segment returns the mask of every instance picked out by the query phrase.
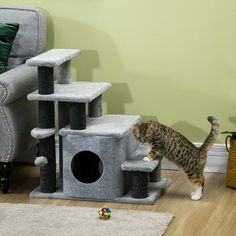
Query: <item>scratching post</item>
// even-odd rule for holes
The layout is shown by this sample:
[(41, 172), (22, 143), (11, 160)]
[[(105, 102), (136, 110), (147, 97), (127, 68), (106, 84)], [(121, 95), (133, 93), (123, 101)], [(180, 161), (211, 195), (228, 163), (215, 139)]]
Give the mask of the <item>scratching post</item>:
[[(41, 192), (47, 193), (51, 193), (56, 191), (56, 173), (55, 150), (55, 135), (51, 135), (51, 136), (39, 139), (39, 156), (45, 156), (47, 159), (47, 165), (40, 168), (40, 184)], [(54, 103), (49, 101), (39, 101), (39, 128), (43, 129), (52, 128), (55, 126)], [(43, 94), (45, 95), (54, 93), (53, 70), (53, 68), (47, 67), (38, 67), (39, 94)]]
[(161, 181), (161, 162), (159, 162), (159, 164), (150, 174), (150, 182), (157, 182)]
[(53, 68), (48, 67), (44, 66), (40, 67), (38, 67), (38, 90), (39, 94), (52, 94), (54, 93), (54, 89), (53, 72)]
[(54, 103), (53, 102), (45, 101), (40, 101), (38, 102), (39, 106), (39, 121), (38, 126), (43, 129), (46, 128), (53, 128), (55, 125)]
[(148, 174), (152, 173), (157, 167), (159, 163), (157, 160), (152, 161), (136, 160), (129, 160), (131, 161), (126, 161), (121, 165), (121, 169), (124, 171), (129, 172), (132, 176), (132, 197), (135, 198), (144, 198), (148, 197), (148, 184), (149, 178)]
[(135, 198), (146, 198), (148, 195), (148, 173), (146, 172), (134, 171), (132, 174), (132, 197)]
[(70, 125), (71, 129), (76, 130), (81, 130), (86, 129), (86, 104), (84, 103), (70, 103)]
[(56, 191), (56, 169), (55, 150), (55, 137), (54, 135), (47, 138), (39, 140), (39, 155), (42, 156), (46, 156), (48, 162), (46, 166), (40, 167), (40, 186), (41, 192), (46, 193), (52, 193)]

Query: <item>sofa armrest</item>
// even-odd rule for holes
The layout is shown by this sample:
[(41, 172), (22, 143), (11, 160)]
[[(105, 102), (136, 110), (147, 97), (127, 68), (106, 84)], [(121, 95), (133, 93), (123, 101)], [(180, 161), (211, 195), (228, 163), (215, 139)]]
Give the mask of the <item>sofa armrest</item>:
[(18, 66), (15, 68), (0, 74), (0, 103), (7, 104), (8, 104), (27, 94), (31, 92), (37, 88), (37, 68), (26, 66), (28, 65), (25, 64)]

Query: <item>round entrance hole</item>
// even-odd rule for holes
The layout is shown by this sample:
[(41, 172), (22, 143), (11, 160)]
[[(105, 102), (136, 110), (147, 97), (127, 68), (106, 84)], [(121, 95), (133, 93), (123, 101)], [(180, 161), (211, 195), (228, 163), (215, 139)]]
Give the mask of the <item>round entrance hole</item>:
[(90, 151), (84, 151), (77, 153), (73, 158), (71, 164), (71, 169), (74, 176), (77, 180), (83, 183), (91, 183), (95, 182), (102, 176), (103, 170), (103, 165), (102, 161), (99, 157), (99, 156), (94, 153)]

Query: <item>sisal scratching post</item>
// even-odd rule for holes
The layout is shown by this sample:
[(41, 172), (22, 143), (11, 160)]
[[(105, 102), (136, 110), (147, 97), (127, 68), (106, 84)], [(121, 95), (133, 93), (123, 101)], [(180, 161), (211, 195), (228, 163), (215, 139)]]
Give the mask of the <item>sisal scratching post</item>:
[(148, 173), (146, 172), (142, 172), (136, 171), (132, 173), (132, 197), (135, 198), (144, 198), (148, 197)]
[(55, 135), (54, 135), (47, 138), (39, 140), (39, 155), (42, 156), (46, 156), (47, 158), (47, 165), (42, 167), (40, 167), (40, 188), (41, 192), (46, 193), (52, 193), (56, 191), (56, 173), (55, 144)]
[[(40, 167), (40, 186), (41, 192), (47, 193), (51, 193), (56, 191), (56, 177), (55, 144), (55, 135), (51, 135), (50, 137), (39, 139), (39, 156), (45, 156), (48, 162), (46, 166)], [(54, 102), (46, 101), (39, 101), (39, 128), (43, 129), (50, 128), (54, 128), (55, 124), (54, 106)], [(42, 67), (38, 67), (39, 94), (53, 94), (54, 92), (53, 72), (53, 68)]]
[(53, 94), (54, 92), (54, 86), (53, 73), (53, 68), (43, 66), (41, 67), (42, 66), (38, 67), (38, 93), (41, 94)]
[(150, 182), (157, 182), (161, 181), (161, 163), (160, 161), (158, 165), (150, 174)]
[(76, 103), (72, 102), (74, 103), (70, 103), (69, 111), (70, 117), (70, 126), (72, 130), (81, 130), (86, 129), (86, 104), (84, 103)]

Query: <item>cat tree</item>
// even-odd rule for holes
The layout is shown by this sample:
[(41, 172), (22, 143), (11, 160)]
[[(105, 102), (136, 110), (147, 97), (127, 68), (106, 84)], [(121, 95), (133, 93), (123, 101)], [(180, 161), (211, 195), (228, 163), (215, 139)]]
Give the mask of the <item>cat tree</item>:
[[(38, 101), (39, 107), (39, 118), (38, 127), (33, 129), (31, 135), (39, 140), (39, 156), (35, 159), (35, 164), (40, 167), (40, 185), (31, 193), (30, 197), (95, 200), (134, 203), (151, 204), (159, 197), (167, 181), (160, 178), (160, 164), (157, 160), (150, 162), (141, 160), (147, 153), (147, 149), (139, 145), (132, 133), (132, 126), (141, 118), (136, 115), (102, 115), (102, 94), (112, 86), (107, 82), (91, 82), (71, 81), (71, 75), (70, 66), (72, 58), (80, 55), (80, 50), (72, 49), (53, 49), (26, 61), (28, 66), (35, 66), (38, 70), (38, 90), (28, 95), (28, 100), (33, 101)], [(59, 173), (57, 176), (56, 167), (55, 138), (57, 131), (55, 127), (55, 118), (54, 103), (58, 103), (59, 159)], [(54, 81), (54, 71), (56, 74), (57, 81)]]

